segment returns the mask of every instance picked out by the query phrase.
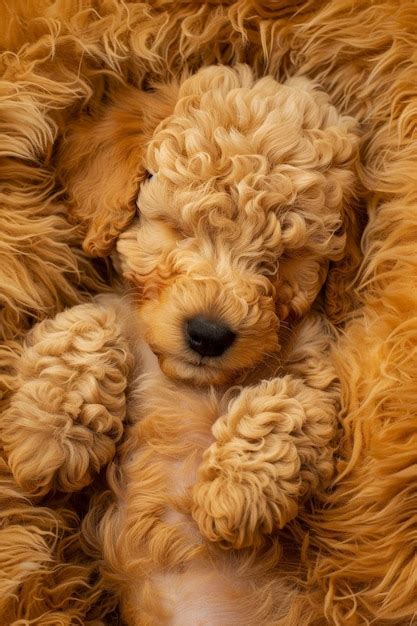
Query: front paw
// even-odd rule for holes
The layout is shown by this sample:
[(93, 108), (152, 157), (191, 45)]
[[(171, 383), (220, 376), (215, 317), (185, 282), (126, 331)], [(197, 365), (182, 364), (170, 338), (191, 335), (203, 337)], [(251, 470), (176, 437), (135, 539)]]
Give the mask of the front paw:
[(198, 526), (201, 534), (208, 540), (212, 542), (218, 542), (222, 547), (239, 549), (262, 544), (264, 535), (272, 531), (271, 516), (262, 514), (262, 509), (267, 509), (261, 492), (256, 493), (251, 486), (228, 480), (227, 477), (219, 475), (211, 481), (200, 482), (195, 485), (193, 493), (193, 504), (192, 515)]
[(218, 477), (211, 482), (201, 482), (196, 484), (193, 491), (193, 504), (192, 515), (197, 524), (202, 535), (210, 541), (222, 543), (225, 547), (242, 548), (250, 543), (245, 526), (241, 521), (242, 514), (246, 508), (239, 492), (233, 485), (228, 485), (226, 480)]
[(19, 388), (2, 420), (1, 435), (9, 466), (18, 484), (28, 493), (34, 496), (42, 496), (52, 489), (68, 492), (79, 490), (91, 481), (100, 468), (113, 458), (117, 441), (121, 438), (125, 413), (125, 391), (131, 359), (117, 326), (114, 312), (92, 305), (82, 305), (59, 314), (55, 319), (40, 323), (34, 330), (20, 360), (19, 369)]
[(68, 492), (77, 491), (88, 485), (101, 467), (113, 458), (115, 451), (115, 445), (122, 433), (122, 421), (111, 414), (103, 405), (87, 403), (79, 391), (66, 392), (59, 387), (43, 381), (33, 381), (30, 386), (30, 391), (25, 385), (16, 395), (6, 415), (7, 429), (3, 436), (9, 464), (17, 483), (29, 494), (41, 496), (52, 489)]
[[(193, 494), (193, 516), (203, 536), (210, 540), (235, 548), (261, 545), (265, 536), (281, 528), (297, 514), (300, 500), (315, 480), (315, 475), (309, 466), (311, 462), (313, 468), (317, 459), (316, 446), (320, 441), (312, 441), (305, 425), (313, 415), (321, 411), (313, 405), (305, 406), (303, 384), (288, 377), (271, 381), (265, 381), (256, 387), (244, 389), (238, 397), (230, 403), (228, 412), (217, 420), (213, 428), (216, 441), (206, 450), (198, 474), (198, 478)], [(331, 430), (325, 427), (326, 438)], [(325, 465), (330, 465), (326, 456)]]
[(264, 464), (263, 470), (237, 471), (234, 476), (220, 468), (207, 472), (207, 480), (202, 480), (195, 485), (193, 493), (193, 507), (192, 514), (202, 535), (210, 541), (219, 542), (222, 546), (237, 549), (260, 546), (264, 542), (264, 538), (275, 530), (282, 527), (298, 513), (297, 497), (299, 490), (298, 481), (293, 482), (292, 489), (288, 483), (284, 489), (275, 474), (273, 467)]

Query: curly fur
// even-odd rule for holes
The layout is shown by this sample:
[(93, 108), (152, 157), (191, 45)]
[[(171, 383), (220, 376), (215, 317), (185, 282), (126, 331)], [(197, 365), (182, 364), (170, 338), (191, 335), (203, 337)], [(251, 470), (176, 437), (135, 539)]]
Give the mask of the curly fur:
[[(50, 387), (44, 395), (15, 394), (6, 415), (3, 435), (10, 465), (17, 481), (37, 495), (54, 488), (68, 490), (81, 488), (107, 459), (119, 437), (124, 404), (123, 392), (129, 377), (127, 367), (135, 356), (136, 368), (130, 372), (129, 423), (119, 457), (108, 473), (113, 493), (113, 504), (91, 506), (83, 532), (93, 546), (98, 543), (104, 559), (102, 567), (108, 587), (120, 598), (123, 617), (130, 623), (193, 623), (200, 618), (215, 623), (270, 623), (286, 616), (295, 589), (281, 579), (279, 566), (280, 540), (275, 531), (295, 516), (304, 497), (328, 484), (333, 472), (331, 441), (334, 437), (339, 391), (329, 353), (331, 337), (319, 315), (308, 316), (286, 342), (282, 364), (275, 367), (276, 378), (258, 383), (251, 373), (251, 384), (225, 392), (224, 386), (199, 390), (165, 378), (133, 320), (136, 316), (134, 304), (109, 298), (90, 305), (81, 305), (59, 314), (56, 320), (43, 322), (36, 329), (20, 361), (29, 378), (28, 391), (36, 379)], [(42, 456), (28, 459), (27, 442), (41, 437)], [(93, 360), (94, 367), (82, 386), (71, 364), (82, 369)], [(60, 411), (44, 411), (50, 396), (61, 399)], [(85, 406), (97, 392), (97, 375), (101, 371), (102, 393), (95, 399), (98, 404)], [(90, 408), (94, 411), (94, 421), (83, 419)], [(43, 354), (33, 371), (34, 352)], [(26, 414), (34, 406), (33, 421)]]
[[(326, 286), (327, 310), (337, 322), (347, 321), (353, 307), (361, 306), (356, 319), (348, 324), (338, 351), (338, 369), (342, 383), (345, 432), (340, 450), (339, 478), (332, 493), (323, 494), (305, 522), (310, 529), (308, 546), (305, 542), (303, 556), (308, 575), (304, 592), (299, 590), (283, 623), (409, 623), (416, 611), (413, 467), (416, 458), (413, 434), (414, 410), (415, 265), (414, 260), (415, 220), (415, 92), (416, 9), (413, 2), (396, 0), (286, 3), (252, 2), (199, 3), (156, 0), (145, 3), (43, 1), (5, 3), (1, 28), (2, 111), (9, 122), (1, 126), (2, 233), (9, 232), (9, 239), (2, 238), (2, 331), (7, 341), (0, 354), (3, 407), (16, 386), (14, 372), (22, 338), (32, 322), (85, 298), (85, 290), (103, 289), (103, 282), (77, 247), (82, 232), (70, 229), (63, 204), (52, 201), (54, 176), (52, 146), (87, 102), (90, 111), (99, 113), (102, 97), (110, 98), (123, 82), (146, 88), (153, 81), (166, 82), (184, 71), (217, 62), (249, 62), (259, 77), (266, 73), (282, 79), (299, 71), (320, 83), (340, 111), (355, 116), (362, 124), (360, 176), (367, 192), (369, 223), (362, 241), (364, 259), (362, 276), (352, 285), (360, 257), (355, 239), (365, 224), (347, 212), (348, 253), (342, 261), (332, 263)], [(2, 570), (0, 594), (9, 611), (2, 621), (34, 620), (38, 623), (59, 623), (56, 606), (63, 624), (76, 620), (88, 624), (91, 607), (96, 601), (94, 579), (78, 570), (77, 607), (59, 592), (61, 578), (70, 581), (83, 557), (77, 549), (62, 560), (61, 546), (70, 527), (55, 525), (47, 550), (35, 538), (47, 528), (59, 507), (53, 499), (44, 500), (45, 507), (35, 506), (14, 486), (12, 476), (5, 470), (2, 492), (7, 494), (3, 516), (32, 531), (13, 535), (14, 552), (8, 552), (14, 570)], [(33, 602), (33, 580), (44, 593), (41, 604)], [(287, 564), (287, 576), (304, 579), (304, 572)], [(80, 503), (67, 499), (64, 505), (71, 516)], [(19, 585), (21, 601), (11, 592), (11, 576)], [(298, 540), (304, 539), (303, 527), (292, 527)], [(20, 563), (41, 563), (41, 568), (20, 568)], [(22, 498), (25, 504), (16, 518), (12, 517)], [(96, 618), (107, 612), (99, 600)], [(307, 613), (297, 622), (303, 605)], [(11, 546), (4, 529), (5, 545)]]
[[(141, 319), (147, 340), (155, 352), (161, 355), (161, 367), (166, 374), (196, 381), (220, 383), (229, 372), (249, 366), (278, 345), (275, 301), (279, 303), (278, 316), (284, 321), (291, 313), (300, 316), (308, 311), (324, 280), (329, 260), (343, 256), (346, 236), (335, 232), (343, 225), (343, 210), (353, 186), (352, 164), (356, 155), (355, 124), (351, 118), (340, 118), (322, 93), (314, 91), (307, 81), (297, 78), (283, 85), (267, 77), (256, 82), (248, 67), (236, 69), (206, 68), (173, 90), (173, 113), (158, 126), (148, 146), (142, 167), (155, 174), (150, 181), (142, 185), (138, 201), (139, 221), (121, 235), (117, 245), (121, 271), (136, 287), (141, 304)], [(181, 319), (202, 312), (223, 320), (238, 332), (238, 341), (217, 364), (198, 370), (196, 357), (191, 354), (184, 360)]]
[(101, 311), (94, 306), (86, 304), (57, 316), (52, 320), (45, 320), (31, 331), (25, 344), (24, 356), (19, 361), (17, 370), (18, 386), (2, 424), (4, 449), (8, 457), (8, 464), (18, 484), (26, 492), (40, 497), (53, 487), (64, 492), (78, 490), (91, 481), (92, 475), (113, 458), (116, 444), (122, 435), (125, 412), (125, 400), (126, 378), (129, 367), (129, 357), (123, 338), (117, 334), (117, 321), (111, 311)]
[[(338, 114), (325, 95), (306, 79), (296, 78), (282, 85), (269, 76), (256, 81), (248, 65), (206, 67), (172, 88), (155, 89), (152, 103), (171, 101), (171, 114), (160, 121), (142, 108), (141, 119), (153, 120), (154, 131), (143, 147), (142, 168), (155, 174), (141, 185), (138, 198), (139, 218), (118, 238), (115, 262), (133, 288), (132, 303), (81, 305), (42, 323), (30, 333), (18, 367), (19, 385), (2, 422), (2, 437), (10, 468), (18, 484), (34, 496), (45, 496), (50, 490), (71, 491), (83, 488), (114, 455), (125, 417), (125, 394), (134, 359), (139, 378), (130, 382), (129, 427), (112, 478), (114, 502), (98, 524), (98, 541), (104, 557), (103, 571), (120, 599), (122, 614), (129, 623), (194, 623), (200, 618), (215, 623), (270, 623), (285, 616), (292, 593), (277, 569), (280, 546), (277, 530), (295, 517), (305, 497), (329, 484), (333, 471), (332, 458), (338, 400), (336, 377), (329, 359), (330, 337), (319, 316), (306, 316), (324, 281), (330, 260), (342, 258), (347, 237), (341, 230), (344, 208), (353, 197), (357, 138), (355, 120)], [(132, 133), (133, 124), (121, 126), (118, 103), (106, 112), (106, 123), (96, 128), (96, 138), (103, 150), (84, 169), (85, 121), (73, 127), (69, 144), (61, 149), (59, 170), (67, 173), (67, 185), (94, 187), (98, 169)], [(184, 342), (184, 322), (200, 312), (231, 326), (237, 339), (222, 357), (197, 357)], [(107, 205), (99, 206), (85, 238), (97, 251), (110, 242), (100, 223), (108, 220)], [(208, 391), (190, 388), (182, 383), (217, 385)], [(167, 479), (175, 473), (178, 484), (170, 489)], [(158, 358), (158, 367), (147, 354), (150, 348)], [(221, 547), (234, 551), (227, 558)], [(243, 387), (226, 389), (239, 381)], [(268, 361), (269, 379), (263, 379)], [(133, 92), (123, 106), (134, 100)]]

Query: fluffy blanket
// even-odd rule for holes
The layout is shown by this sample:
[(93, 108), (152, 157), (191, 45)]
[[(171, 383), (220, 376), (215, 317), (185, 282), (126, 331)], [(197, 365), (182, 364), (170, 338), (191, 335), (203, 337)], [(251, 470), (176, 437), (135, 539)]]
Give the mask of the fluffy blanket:
[[(164, 0), (122, 2), (118, 0), (2, 0), (0, 79), (0, 334), (0, 399), (4, 410), (15, 387), (14, 365), (27, 330), (38, 320), (108, 289), (113, 277), (106, 261), (94, 262), (82, 251), (80, 227), (68, 221), (65, 192), (57, 185), (54, 166), (56, 149), (68, 123), (83, 109), (93, 109), (123, 82), (146, 88), (152, 83), (213, 63), (249, 62), (259, 76), (267, 73), (281, 79), (298, 72), (318, 81), (341, 112), (355, 116), (361, 125), (361, 182), (365, 191), (367, 222), (361, 234), (363, 261), (355, 280), (341, 268), (328, 302), (329, 313), (341, 330), (336, 356), (343, 389), (342, 434), (339, 451), (338, 475), (332, 490), (288, 530), (288, 547), (282, 563), (282, 576), (293, 579), (299, 590), (284, 625), (299, 624), (297, 616), (309, 606), (310, 624), (410, 624), (417, 611), (417, 429), (417, 289), (417, 142), (417, 4), (412, 0), (330, 0), (203, 2)], [(100, 576), (100, 555), (81, 526), (91, 491), (71, 497), (54, 496), (40, 501), (31, 500), (14, 483), (5, 459), (0, 460), (0, 623), (17, 625), (32, 624), (52, 625), (117, 623), (117, 600), (107, 593)], [(92, 489), (97, 496), (103, 488), (100, 477)]]

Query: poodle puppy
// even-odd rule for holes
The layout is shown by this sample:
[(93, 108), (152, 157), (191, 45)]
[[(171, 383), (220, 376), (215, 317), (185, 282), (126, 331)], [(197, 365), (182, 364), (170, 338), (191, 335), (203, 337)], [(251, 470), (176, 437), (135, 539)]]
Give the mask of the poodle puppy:
[(355, 189), (357, 130), (352, 118), (339, 115), (324, 93), (305, 78), (292, 78), (281, 84), (271, 77), (257, 79), (248, 66), (210, 66), (176, 83), (145, 93), (125, 88), (92, 117), (87, 116), (71, 127), (60, 151), (58, 169), (73, 216), (84, 224), (86, 250), (99, 255), (113, 251), (114, 265), (126, 281), (126, 291), (69, 309), (33, 328), (20, 361), (20, 385), (6, 416), (3, 436), (9, 464), (19, 484), (39, 498), (51, 490), (74, 491), (86, 486), (106, 463), (112, 502), (94, 501), (84, 531), (100, 541), (107, 579), (120, 595), (123, 616), (129, 624), (272, 624), (288, 613), (292, 593), (276, 573), (280, 555), (279, 530), (295, 516), (306, 497), (324, 488), (332, 477), (334, 439), (340, 392), (330, 356), (332, 332), (316, 301), (331, 262), (343, 260)]

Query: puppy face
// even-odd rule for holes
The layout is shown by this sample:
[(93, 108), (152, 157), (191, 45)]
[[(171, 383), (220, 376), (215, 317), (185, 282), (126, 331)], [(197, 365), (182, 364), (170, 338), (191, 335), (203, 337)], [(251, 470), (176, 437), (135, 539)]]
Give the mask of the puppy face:
[(249, 68), (240, 65), (237, 69), (222, 67), (205, 68), (183, 82), (177, 91), (172, 113), (157, 126), (146, 148), (143, 165), (151, 175), (141, 186), (137, 201), (138, 215), (133, 225), (119, 237), (117, 248), (122, 272), (135, 288), (138, 320), (152, 349), (159, 357), (161, 368), (168, 376), (200, 384), (219, 384), (232, 381), (237, 373), (251, 367), (279, 348), (280, 323), (287, 318), (302, 316), (309, 309), (325, 278), (329, 260), (343, 256), (345, 241), (343, 230), (344, 210), (353, 192), (356, 137), (352, 120), (339, 115), (324, 95), (304, 79), (294, 79), (282, 85), (270, 77), (255, 80)]

